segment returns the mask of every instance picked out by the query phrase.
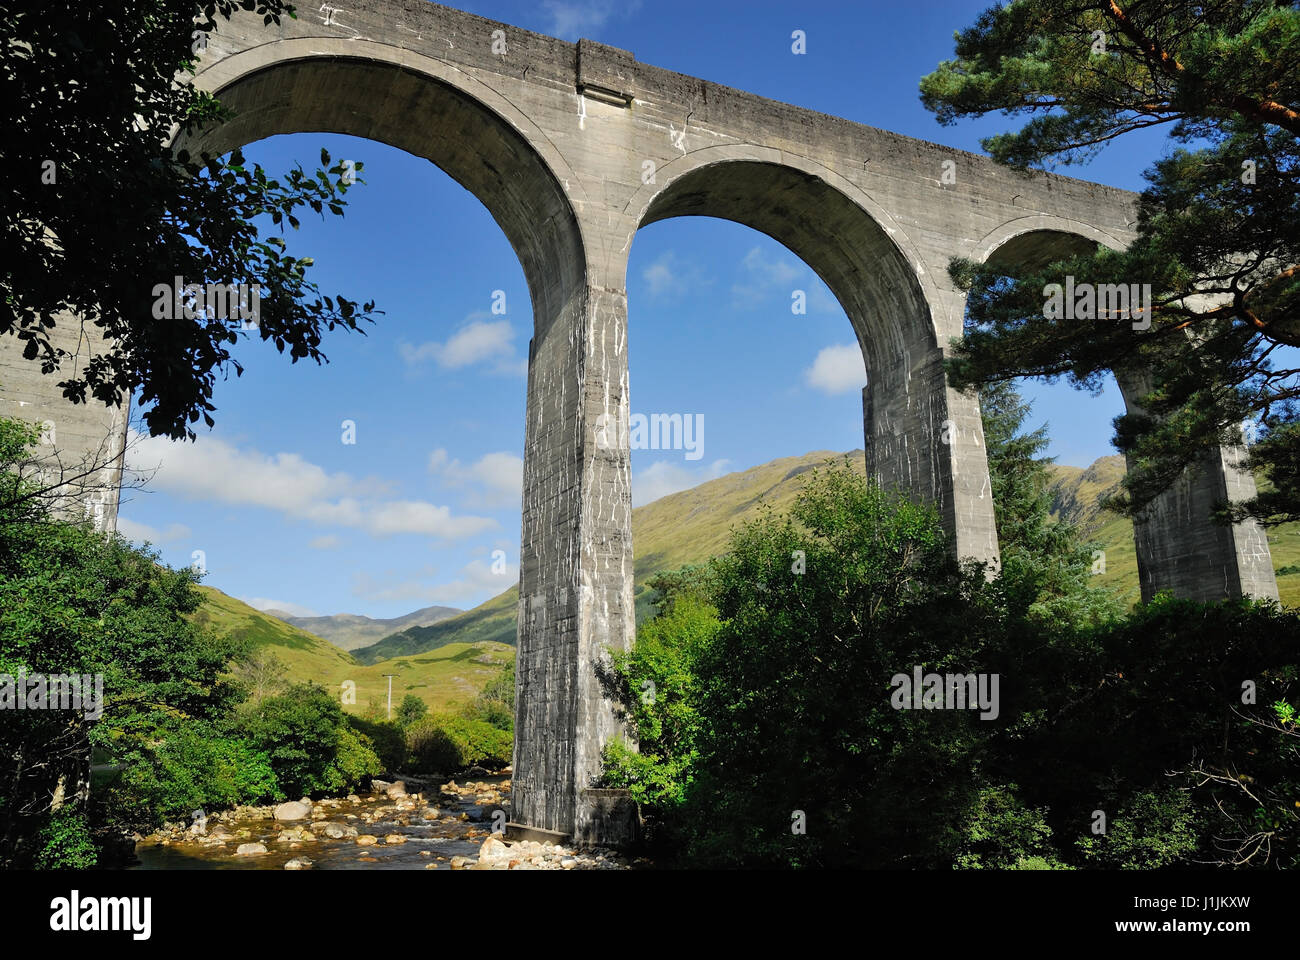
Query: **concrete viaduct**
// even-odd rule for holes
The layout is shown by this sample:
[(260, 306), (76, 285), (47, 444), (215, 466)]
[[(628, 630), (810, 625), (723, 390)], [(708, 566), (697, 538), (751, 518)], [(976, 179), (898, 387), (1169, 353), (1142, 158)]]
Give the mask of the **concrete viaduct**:
[[(645, 224), (677, 216), (710, 216), (740, 222), (775, 238), (807, 263), (831, 288), (853, 324), (869, 373), (863, 401), (867, 469), (885, 485), (937, 504), (960, 555), (996, 560), (998, 552), (978, 401), (947, 386), (941, 366), (949, 341), (962, 333), (964, 298), (945, 270), (954, 255), (1006, 263), (1044, 258), (1098, 243), (1121, 248), (1135, 236), (1133, 194), (1067, 177), (1011, 172), (980, 156), (893, 134), (641, 63), (629, 52), (585, 40), (572, 44), (420, 0), (331, 0), (275, 27), (244, 13), (220, 25), (200, 59), (197, 82), (233, 108), (234, 119), (187, 146), (218, 153), (279, 133), (330, 132), (369, 138), (429, 159), (485, 204), (510, 241), (528, 279), (535, 321), (529, 355), (518, 634), (518, 704), (512, 820), (596, 842), (619, 830), (608, 792), (591, 790), (603, 745), (621, 729), (616, 707), (603, 696), (595, 669), (608, 648), (627, 648), (634, 634), (629, 451), (597, 440), (597, 423), (629, 414), (626, 267), (633, 236)], [(1213, 500), (1252, 496), (1253, 480), (1235, 468), (1241, 451), (1226, 449), (1198, 472), (1190, 472), (1135, 525), (1143, 596), (1165, 588), (1195, 598), (1277, 594), (1267, 540), (1254, 524), (1218, 528), (1205, 519)], [(68, 405), (5, 345), (0, 413), (57, 421), (72, 444), (126, 428), (121, 414)]]

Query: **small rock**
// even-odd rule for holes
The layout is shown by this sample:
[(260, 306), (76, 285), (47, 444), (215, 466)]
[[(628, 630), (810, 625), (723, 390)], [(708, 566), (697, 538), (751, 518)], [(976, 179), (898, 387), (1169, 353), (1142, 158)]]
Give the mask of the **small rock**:
[(295, 858), (290, 860), (284, 865), (284, 869), (289, 870), (303, 870), (310, 869), (313, 865), (313, 861), (307, 858)]
[(392, 845), (404, 844), (408, 840), (403, 834), (392, 833), (385, 836), (385, 843)]
[(385, 795), (390, 798), (405, 797), (407, 793), (405, 781), (397, 781), (388, 785), (385, 790)]
[(450, 862), (450, 869), (455, 870), (464, 870), (475, 862), (472, 859), (464, 856), (453, 856)]
[(361, 846), (369, 846), (374, 845), (378, 842), (378, 838), (373, 835), (357, 835), (355, 842)]
[(259, 842), (255, 843), (248, 843), (240, 844), (237, 848), (236, 855), (244, 856), (264, 854), (268, 852), (267, 847), (262, 843)]

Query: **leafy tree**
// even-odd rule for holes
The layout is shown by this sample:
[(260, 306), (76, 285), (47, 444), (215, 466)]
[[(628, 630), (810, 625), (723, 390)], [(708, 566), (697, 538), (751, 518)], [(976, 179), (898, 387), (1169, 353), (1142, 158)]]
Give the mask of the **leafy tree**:
[[(1121, 617), (1083, 615), (1087, 585), (1067, 576), (1054, 618), (1037, 609), (1038, 587), (1057, 582), (1029, 561), (988, 583), (978, 567), (954, 562), (934, 511), (882, 493), (849, 469), (813, 473), (787, 517), (768, 514), (734, 532), (727, 555), (713, 560), (707, 576), (687, 570), (655, 582), (661, 614), (642, 624), (632, 653), (614, 658), (613, 692), (623, 704), (642, 752), (616, 741), (607, 748), (604, 783), (628, 788), (647, 812), (661, 860), (696, 866), (819, 866), (1000, 869), (1231, 867), (1295, 867), (1297, 854), (1297, 682), (1300, 678), (1300, 616), (1265, 600), (1202, 604), (1161, 596)], [(998, 675), (998, 718), (985, 720), (966, 710), (898, 710), (890, 695), (891, 679), (918, 666), (926, 672)], [(1013, 457), (1003, 447), (992, 460), (1023, 496), (1008, 498), (1002, 515), (1010, 554), (1060, 532), (1045, 528), (1033, 454), (1039, 435), (1011, 430)], [(1013, 397), (1006, 419), (990, 403), (990, 437), (1024, 414)], [(1107, 815), (1107, 833), (1091, 832), (1099, 808)], [(803, 574), (790, 560), (803, 550)]]
[(408, 692), (399, 705), (397, 721), (399, 726), (406, 727), (417, 721), (429, 711), (427, 705), (419, 696)]
[[(243, 692), (223, 674), (235, 649), (229, 642), (195, 626), (189, 618), (201, 602), (191, 570), (172, 570), (160, 564), (155, 553), (136, 549), (119, 536), (105, 538), (87, 526), (50, 522), (37, 501), (20, 500), (14, 509), (0, 511), (0, 674), (89, 676), (102, 690), (102, 704), (82, 702), (81, 709), (9, 710), (0, 729), (0, 866), (46, 862), (39, 836), (54, 814), (60, 814), (60, 832), (87, 816), (92, 748), (111, 758), (140, 758), (154, 745), (156, 731), (167, 718), (182, 715), (199, 721), (226, 716)], [(10, 470), (31, 435), (23, 426), (0, 420), (0, 486), (13, 491), (24, 485)]]
[(629, 789), (633, 798), (655, 812), (656, 828), (673, 829), (672, 818), (686, 799), (698, 753), (696, 743), (700, 734), (699, 699), (701, 684), (695, 672), (697, 659), (720, 627), (717, 611), (708, 601), (684, 588), (684, 576), (671, 573), (652, 578), (647, 585), (658, 592), (657, 615), (639, 625), (633, 650), (616, 652), (613, 663), (617, 698), (624, 706), (637, 741), (636, 747), (619, 739), (607, 746), (605, 784)]
[[(1018, 763), (1037, 772), (1036, 801), (1050, 807), (1060, 836), (1073, 835), (1087, 865), (1144, 869), (1176, 863), (1244, 867), (1294, 868), (1300, 861), (1300, 755), (1295, 724), (1286, 720), (1300, 702), (1300, 616), (1270, 601), (1232, 600), (1204, 605), (1163, 595), (1133, 611), (1125, 620), (1079, 638), (1068, 661), (1055, 655), (1032, 665), (1039, 678), (1055, 677), (1059, 690), (1046, 704), (1045, 723), (1022, 741)], [(1096, 808), (1107, 812), (1107, 834), (1097, 837), (1087, 827)]]
[[(1137, 239), (1127, 251), (1088, 250), (1045, 264), (980, 264), (958, 259), (949, 266), (954, 280), (970, 290), (965, 336), (948, 365), (954, 384), (969, 386), (1022, 376), (1065, 377), (1078, 388), (1097, 389), (1109, 370), (1140, 370), (1150, 378), (1137, 408), (1117, 420), (1114, 441), (1131, 466), (1114, 506), (1135, 514), (1217, 445), (1241, 443), (1244, 420), (1257, 424), (1260, 438), (1248, 465), (1267, 474), (1272, 486), (1249, 503), (1217, 509), (1223, 520), (1254, 516), (1269, 523), (1300, 518), (1300, 441), (1295, 402), (1300, 393), (1300, 368), (1290, 351), (1300, 340), (1300, 70), (1300, 8), (1281, 0), (1223, 0), (1194, 4), (1156, 0), (1016, 0), (990, 8), (956, 38), (956, 55), (921, 80), (921, 99), (943, 125), (1000, 111), (1029, 117), (1021, 128), (982, 140), (994, 160), (1016, 167), (1085, 162), (1102, 146), (1135, 130), (1164, 126), (1180, 147), (1152, 164), (1138, 206)], [(1045, 288), (1068, 277), (1089, 284), (1152, 284), (1151, 314), (1083, 322), (1053, 318), (1045, 306)]]
[(322, 687), (312, 684), (294, 684), (282, 694), (265, 699), (247, 713), (242, 722), (243, 731), (256, 748), (267, 755), (283, 795), (294, 796), (329, 793), (356, 786), (366, 778), (382, 773), (382, 765), (366, 736), (349, 726), (338, 701)]
[(137, 758), (124, 758), (127, 762), (122, 777), (109, 788), (105, 804), (113, 821), (146, 830), (168, 820), (189, 821), (194, 810), (208, 811), (285, 799), (275, 776), (270, 757), (223, 723), (203, 723), (176, 716), (158, 725), (149, 747)]
[[(196, 89), (192, 81), (197, 56), (217, 22), (242, 8), (276, 24), (294, 9), (282, 0), (125, 0), (103, 8), (73, 0), (54, 0), (10, 8), (0, 20), (0, 71), (7, 94), (0, 106), (0, 120), (9, 134), (1, 151), (0, 334), (19, 338), (25, 359), (42, 365), (72, 401), (121, 405), (135, 390), (151, 434), (192, 438), (199, 417), (212, 426), (212, 386), (218, 374), (243, 371), (232, 349), (240, 340), (242, 319), (232, 307), (210, 304), (191, 316), (155, 318), (158, 284), (258, 284), (261, 294), (254, 335), (299, 359), (325, 360), (320, 344), (327, 329), (359, 330), (375, 306), (322, 295), (307, 275), (312, 259), (290, 255), (282, 235), (263, 236), (255, 224), (261, 217), (297, 229), (302, 208), (341, 215), (354, 170), (321, 153), (321, 169), (309, 175), (298, 166), (280, 180), (245, 162), (239, 150), (224, 158), (191, 155), (180, 145), (189, 134), (230, 116), (213, 97)], [(49, 336), (53, 327), (72, 324), (98, 330), (108, 341), (90, 362), (72, 369)]]

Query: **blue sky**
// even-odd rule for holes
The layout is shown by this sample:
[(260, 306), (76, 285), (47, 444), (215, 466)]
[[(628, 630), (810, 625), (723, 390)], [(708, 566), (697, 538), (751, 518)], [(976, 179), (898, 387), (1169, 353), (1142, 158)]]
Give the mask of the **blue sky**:
[[(255, 605), (306, 614), (355, 613), (389, 618), (432, 603), (470, 608), (517, 582), (526, 356), (532, 321), (524, 275), (508, 243), (482, 204), (428, 162), (371, 141), (321, 134), (275, 137), (249, 146), (245, 155), (277, 175), (297, 161), (313, 170), (322, 145), (337, 157), (364, 161), (364, 185), (350, 192), (346, 218), (312, 221), (287, 237), (291, 251), (316, 258), (313, 276), (324, 292), (376, 300), (385, 313), (364, 337), (342, 333), (326, 340), (327, 366), (292, 364), (265, 344), (252, 340), (237, 348), (246, 373), (216, 386), (217, 426), (186, 446), (147, 438), (132, 453), (136, 466), (158, 470), (144, 489), (125, 491), (118, 526), (132, 539), (149, 540), (176, 567), (202, 561), (210, 584)], [(688, 461), (682, 452), (633, 450), (633, 499), (637, 505), (724, 473), (819, 449), (846, 451), (862, 447), (861, 385), (850, 324), (829, 292), (803, 263), (774, 241), (739, 224), (685, 217), (643, 228), (633, 245), (628, 273), (631, 410), (704, 414), (703, 457)], [(643, 61), (882, 128), (978, 152), (979, 137), (1006, 127), (1001, 117), (942, 129), (918, 101), (918, 79), (952, 53), (952, 33), (972, 22), (986, 4), (943, 0), (907, 5), (862, 1), (838, 4), (545, 1), (462, 3), (473, 13), (572, 40), (584, 36), (631, 50)], [(1038, 422), (1049, 421), (1057, 461), (1081, 466), (1112, 453), (1110, 419), (1123, 410), (1113, 385), (1097, 399), (1068, 388), (1025, 384)], [(1125, 141), (1073, 175), (1134, 190), (1163, 145), (1155, 134)], [(791, 289), (808, 290), (808, 314), (791, 314)], [(807, 34), (807, 55), (792, 56), (789, 37), (798, 28)], [(493, 312), (495, 291), (504, 292), (505, 313)], [(355, 425), (355, 443), (347, 443), (345, 420)]]

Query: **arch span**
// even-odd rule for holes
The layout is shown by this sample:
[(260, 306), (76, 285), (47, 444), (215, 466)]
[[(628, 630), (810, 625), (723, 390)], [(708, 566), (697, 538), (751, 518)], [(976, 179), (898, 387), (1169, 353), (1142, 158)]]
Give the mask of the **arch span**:
[(378, 141), (431, 161), (483, 203), (505, 234), (519, 258), (531, 292), (536, 330), (543, 334), (571, 291), (581, 287), (585, 279), (584, 245), (579, 222), (564, 186), (577, 181), (540, 131), (523, 134), (532, 123), (485, 85), (432, 59), (383, 44), (292, 39), (264, 43), (220, 59), (200, 73), (197, 82), (216, 96), (235, 113), (230, 121), (205, 130), (184, 147), (218, 154), (276, 134), (319, 132), (345, 134)]
[[(602, 373), (587, 360), (605, 344), (594, 344), (593, 319), (602, 307), (592, 290), (586, 247), (575, 203), (582, 203), (582, 184), (537, 125), (481, 80), (446, 63), (395, 46), (363, 40), (289, 39), (240, 46), (245, 37), (224, 38), (235, 47), (204, 70), (198, 81), (234, 111), (232, 120), (202, 132), (187, 147), (217, 153), (279, 133), (336, 132), (378, 141), (430, 160), (483, 203), (508, 238), (525, 272), (533, 307), (534, 331), (530, 345), (525, 436), (517, 671), (518, 688), (512, 813), (515, 820), (566, 833), (585, 834), (579, 794), (599, 768), (599, 749), (620, 727), (612, 705), (598, 692), (593, 664), (607, 644), (626, 646), (632, 631), (631, 579), (598, 571), (603, 551), (618, 556), (621, 540), (630, 543), (630, 509), (592, 515), (592, 492), (628, 483), (626, 458), (584, 444), (585, 424), (595, 416), (586, 403)], [(619, 328), (599, 333), (617, 342)]]
[(699, 150), (666, 164), (626, 207), (633, 229), (677, 216), (710, 216), (743, 224), (774, 238), (800, 258), (826, 283), (848, 315), (863, 354), (868, 382), (863, 392), (864, 444), (867, 471), (885, 486), (937, 505), (960, 555), (996, 561), (997, 552), (977, 404), (947, 388), (942, 366), (943, 354), (931, 305), (943, 302), (906, 235), (865, 192), (814, 161), (777, 151), (725, 146)]
[[(1245, 453), (1240, 447), (1221, 447), (1187, 470), (1174, 485), (1134, 518), (1134, 541), (1142, 599), (1148, 600), (1161, 591), (1208, 601), (1244, 595), (1279, 597), (1266, 535), (1254, 520), (1228, 526), (1212, 523), (1210, 515), (1215, 503), (1254, 497), (1254, 478), (1240, 467)], [(979, 259), (995, 266), (1040, 268), (1065, 257), (1089, 252), (1099, 245), (1122, 250), (1121, 240), (1086, 224), (1041, 215), (1007, 223), (980, 242)], [(1112, 370), (1128, 412), (1140, 412), (1140, 400), (1154, 387), (1149, 369), (1134, 365)]]

